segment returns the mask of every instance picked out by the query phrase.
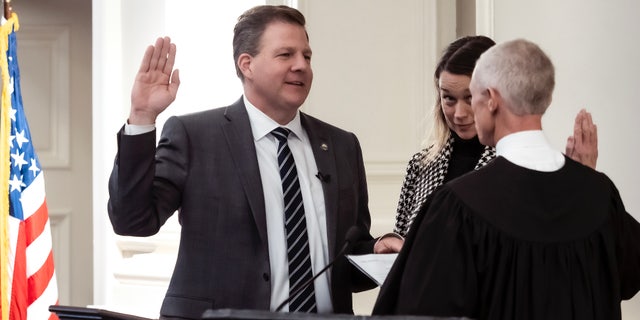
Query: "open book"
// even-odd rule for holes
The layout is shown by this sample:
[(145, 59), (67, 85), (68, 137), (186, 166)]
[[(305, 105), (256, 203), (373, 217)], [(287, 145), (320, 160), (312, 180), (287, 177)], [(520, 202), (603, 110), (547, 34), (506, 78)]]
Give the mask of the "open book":
[(347, 255), (348, 260), (362, 272), (372, 279), (379, 286), (381, 286), (388, 274), (398, 254), (394, 253), (392, 254), (377, 254), (355, 255)]

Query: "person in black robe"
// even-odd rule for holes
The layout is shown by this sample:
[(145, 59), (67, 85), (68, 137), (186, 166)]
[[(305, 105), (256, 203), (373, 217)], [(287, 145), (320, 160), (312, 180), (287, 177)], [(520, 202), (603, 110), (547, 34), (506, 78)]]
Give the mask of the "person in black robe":
[(494, 46), (480, 57), (471, 80), (472, 105), (479, 139), (484, 144), (496, 147), (497, 158), (485, 167), (453, 180), (440, 188), (421, 210), (394, 265), (381, 289), (373, 311), (373, 315), (420, 315), (482, 319), (621, 319), (620, 301), (634, 296), (640, 288), (640, 225), (625, 209), (617, 188), (607, 176), (575, 161), (552, 149), (542, 131), (541, 118), (550, 104), (554, 85), (554, 67), (546, 54), (536, 45), (526, 40), (519, 39)]

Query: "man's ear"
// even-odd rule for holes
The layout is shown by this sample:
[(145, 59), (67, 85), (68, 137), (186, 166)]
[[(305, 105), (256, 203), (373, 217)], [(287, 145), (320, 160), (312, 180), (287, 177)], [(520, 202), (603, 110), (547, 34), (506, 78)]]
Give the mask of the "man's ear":
[(246, 78), (252, 78), (252, 70), (251, 68), (252, 56), (247, 53), (243, 53), (238, 57), (237, 64), (239, 69), (242, 73), (245, 79)]
[(496, 89), (492, 88), (487, 89), (489, 97), (487, 105), (488, 109), (491, 113), (494, 113), (501, 107), (502, 103), (502, 98), (500, 94)]

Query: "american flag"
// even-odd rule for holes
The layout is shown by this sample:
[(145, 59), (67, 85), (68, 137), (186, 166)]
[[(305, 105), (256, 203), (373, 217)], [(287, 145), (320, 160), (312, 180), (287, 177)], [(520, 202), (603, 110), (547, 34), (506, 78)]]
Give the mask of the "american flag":
[(0, 140), (0, 162), (2, 166), (0, 193), (4, 195), (0, 201), (0, 229), (2, 245), (0, 253), (2, 275), (1, 284), (2, 301), (1, 306), (2, 320), (57, 319), (56, 315), (48, 311), (49, 306), (58, 303), (58, 292), (53, 259), (52, 240), (45, 194), (44, 174), (35, 151), (23, 107), (20, 86), (20, 76), (16, 51), (17, 45), (15, 31), (19, 28), (16, 13), (1, 26), (0, 51), (0, 64), (2, 72), (2, 106)]

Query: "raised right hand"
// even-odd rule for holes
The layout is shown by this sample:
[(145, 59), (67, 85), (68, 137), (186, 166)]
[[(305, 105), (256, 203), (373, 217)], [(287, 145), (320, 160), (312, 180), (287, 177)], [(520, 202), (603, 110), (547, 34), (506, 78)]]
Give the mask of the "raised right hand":
[(180, 82), (179, 77), (179, 70), (173, 70), (176, 52), (176, 46), (171, 41), (169, 37), (165, 37), (156, 39), (155, 45), (150, 45), (146, 50), (141, 64), (135, 79), (131, 94), (131, 108), (128, 120), (129, 124), (141, 125), (154, 124), (157, 117), (163, 111), (175, 100)]
[(593, 122), (591, 114), (582, 108), (575, 118), (574, 131), (572, 136), (568, 137), (565, 154), (574, 160), (579, 162), (596, 170), (596, 166), (598, 155), (598, 146), (597, 127)]

